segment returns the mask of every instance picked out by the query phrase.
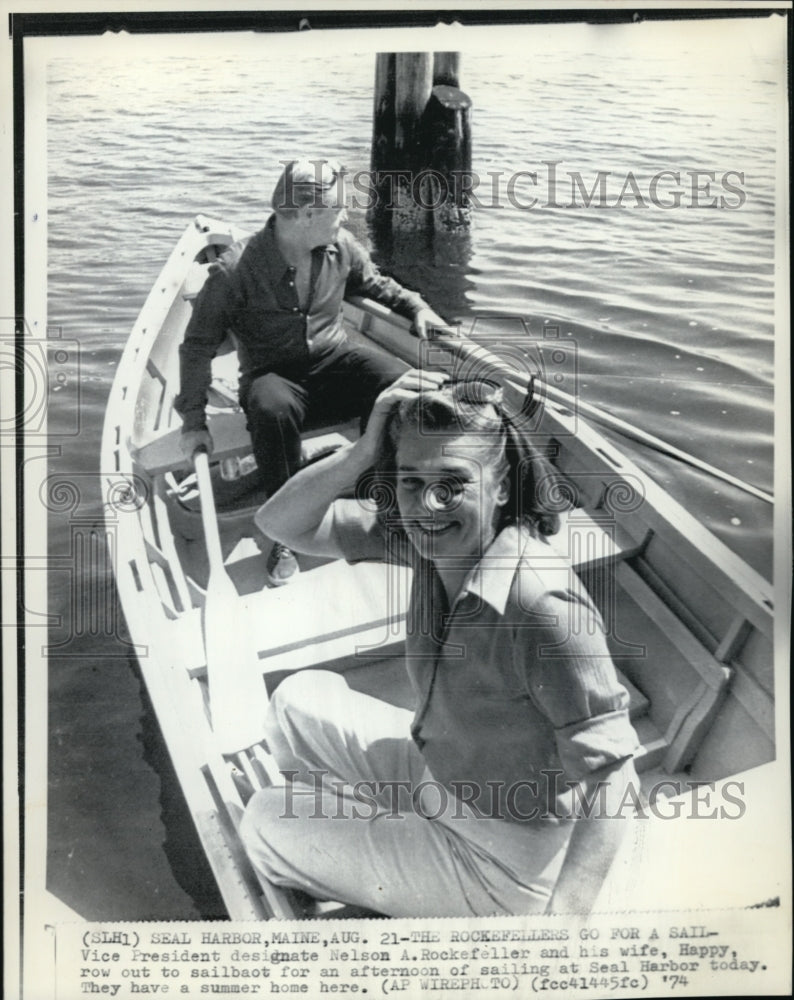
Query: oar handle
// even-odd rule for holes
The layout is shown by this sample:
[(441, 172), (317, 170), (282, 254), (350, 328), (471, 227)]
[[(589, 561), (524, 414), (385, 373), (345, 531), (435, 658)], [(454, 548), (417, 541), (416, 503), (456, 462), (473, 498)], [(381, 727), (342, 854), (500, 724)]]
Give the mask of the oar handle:
[(193, 458), (199, 492), (202, 522), (209, 563), (210, 571), (225, 571), (224, 566), (212, 484), (209, 468), (209, 462), (208, 455), (205, 449), (199, 449), (194, 454)]
[(708, 463), (645, 431), (599, 408), (571, 396), (557, 388), (544, 383), (544, 391), (548, 398), (559, 402), (571, 408), (578, 408), (583, 414), (629, 438), (681, 461), (696, 469), (737, 488), (769, 504), (774, 504), (774, 497), (760, 488)]

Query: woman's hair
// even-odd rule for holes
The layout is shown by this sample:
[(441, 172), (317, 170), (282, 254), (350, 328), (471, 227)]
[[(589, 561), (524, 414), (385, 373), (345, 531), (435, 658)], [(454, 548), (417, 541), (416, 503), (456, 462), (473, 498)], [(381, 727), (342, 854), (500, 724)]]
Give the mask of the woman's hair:
[(493, 382), (478, 381), (449, 381), (436, 390), (425, 391), (395, 407), (387, 422), (381, 445), (381, 452), (373, 470), (358, 483), (357, 496), (375, 506), (381, 519), (386, 519), (396, 511), (396, 453), (401, 434), (407, 428), (417, 429), (428, 436), (471, 435), (480, 440), (488, 461), (498, 468), (506, 463), (509, 491), (507, 502), (500, 509), (497, 531), (510, 524), (525, 526), (542, 535), (554, 535), (560, 528), (560, 512), (570, 506), (563, 478), (520, 429), (517, 421), (506, 416), (500, 390)]

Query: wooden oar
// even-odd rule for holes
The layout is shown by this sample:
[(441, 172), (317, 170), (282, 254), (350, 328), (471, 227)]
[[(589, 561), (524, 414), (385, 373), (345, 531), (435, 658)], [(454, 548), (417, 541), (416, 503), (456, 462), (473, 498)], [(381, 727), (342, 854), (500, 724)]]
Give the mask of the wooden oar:
[[(590, 419), (646, 446), (677, 459), (715, 478), (731, 485), (770, 504), (774, 502), (773, 496), (759, 488), (736, 477), (617, 417), (561, 390), (544, 381), (539, 390), (540, 395), (563, 405), (570, 410), (585, 415)], [(466, 357), (510, 380), (526, 391), (529, 387), (530, 380), (527, 375), (516, 370), (485, 348), (466, 338), (439, 337), (434, 342)], [(478, 373), (487, 374), (479, 369)]]
[(251, 636), (245, 600), (240, 596), (224, 564), (207, 453), (201, 450), (194, 457), (194, 461), (200, 498), (201, 514), (209, 565), (209, 575), (202, 618), (203, 624), (212, 725), (218, 747), (224, 754), (237, 751), (262, 739), (264, 717), (267, 704), (267, 694), (259, 665), (258, 650)]
[(770, 504), (774, 502), (773, 496), (759, 488), (682, 450), (671, 444), (599, 408), (544, 382), (542, 391), (548, 398), (561, 403), (571, 410), (577, 410), (592, 420), (644, 445), (675, 458), (713, 477), (731, 485)]

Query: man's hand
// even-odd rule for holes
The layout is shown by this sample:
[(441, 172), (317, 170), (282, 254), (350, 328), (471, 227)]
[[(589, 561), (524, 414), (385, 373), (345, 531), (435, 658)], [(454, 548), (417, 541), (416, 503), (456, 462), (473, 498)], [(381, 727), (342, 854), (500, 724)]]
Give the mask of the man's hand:
[(430, 339), (434, 332), (440, 332), (446, 335), (456, 337), (460, 335), (457, 327), (451, 326), (433, 310), (428, 307), (419, 311), (414, 318), (414, 330), (419, 339)]
[(203, 448), (210, 457), (213, 450), (213, 441), (208, 429), (183, 431), (181, 435), (180, 446), (184, 457), (191, 463), (196, 452)]

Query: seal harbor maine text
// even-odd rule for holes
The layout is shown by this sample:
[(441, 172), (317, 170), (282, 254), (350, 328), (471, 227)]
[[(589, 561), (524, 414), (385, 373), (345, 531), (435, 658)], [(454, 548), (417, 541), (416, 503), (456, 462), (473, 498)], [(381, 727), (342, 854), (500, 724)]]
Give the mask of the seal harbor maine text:
[(513, 926), (498, 920), (473, 926), (444, 921), (410, 927), (405, 921), (365, 921), (308, 928), (271, 925), (132, 925), (59, 928), (58, 961), (68, 961), (74, 996), (249, 996), (341, 994), (419, 996), (471, 995), (479, 992), (564, 993), (571, 996), (617, 993), (627, 996), (638, 992), (695, 994), (700, 983), (736, 988), (737, 976), (761, 989), (770, 969), (769, 949), (745, 933), (731, 935), (724, 918), (702, 923), (675, 922), (647, 919), (604, 918), (583, 923), (558, 921)]

